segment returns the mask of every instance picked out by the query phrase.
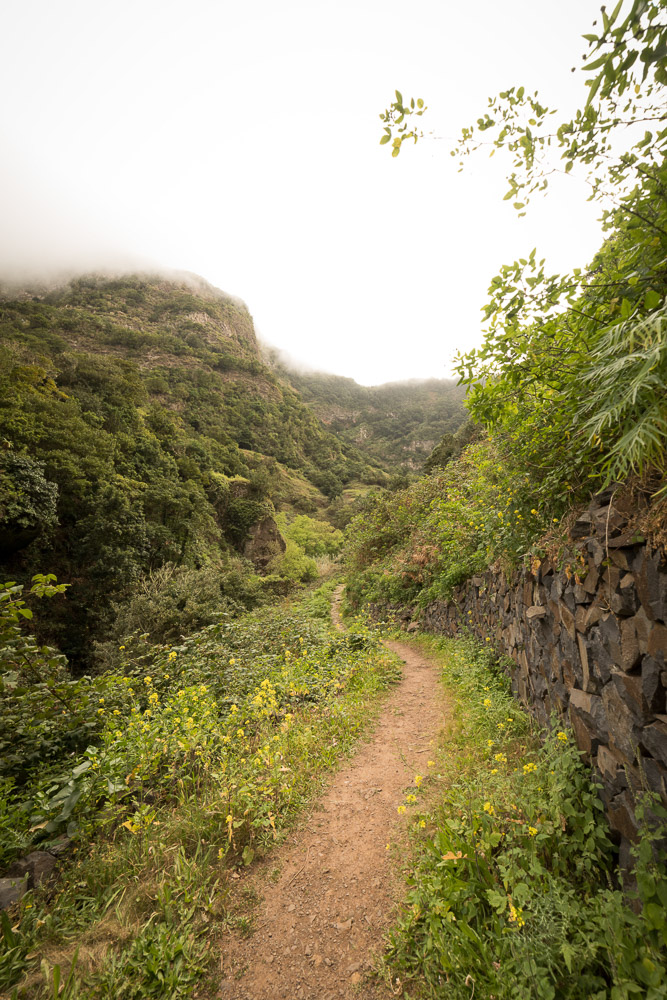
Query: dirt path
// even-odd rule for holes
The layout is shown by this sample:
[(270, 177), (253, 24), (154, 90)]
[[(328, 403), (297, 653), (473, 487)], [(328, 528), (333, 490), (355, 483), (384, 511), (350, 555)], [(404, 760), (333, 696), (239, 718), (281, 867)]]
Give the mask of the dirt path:
[[(231, 937), (222, 957), (223, 975), (218, 996), (230, 1000), (324, 1000), (343, 997), (358, 1000), (390, 996), (380, 984), (365, 980), (375, 954), (381, 953), (383, 932), (389, 924), (393, 906), (401, 897), (404, 888), (392, 870), (387, 842), (400, 836), (404, 824), (396, 811), (416, 773), (426, 773), (428, 755), (448, 711), (437, 681), (437, 668), (400, 641), (386, 644), (405, 661), (403, 678), (387, 702), (368, 744), (362, 745), (353, 760), (333, 777), (330, 787), (313, 811), (307, 824), (296, 831), (248, 881), (263, 895), (255, 933), (248, 938)], [(339, 594), (331, 616), (339, 628)], [(268, 880), (268, 871), (280, 868), (277, 882)]]

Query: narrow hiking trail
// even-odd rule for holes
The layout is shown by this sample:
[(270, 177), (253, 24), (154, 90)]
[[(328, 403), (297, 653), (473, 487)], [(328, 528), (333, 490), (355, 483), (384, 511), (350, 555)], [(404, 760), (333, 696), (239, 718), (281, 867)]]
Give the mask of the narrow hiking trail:
[[(302, 1000), (338, 998), (377, 1000), (392, 995), (381, 983), (365, 979), (376, 955), (381, 953), (383, 933), (391, 922), (392, 909), (404, 892), (401, 878), (393, 869), (387, 844), (403, 833), (406, 822), (396, 812), (416, 774), (426, 774), (428, 757), (450, 712), (438, 683), (438, 668), (402, 642), (385, 643), (404, 660), (403, 677), (386, 702), (367, 743), (362, 743), (353, 759), (332, 777), (328, 791), (312, 808), (308, 817), (269, 858), (245, 879), (246, 886), (263, 897), (256, 920), (257, 930), (248, 938), (232, 932), (221, 955), (222, 972), (218, 996), (230, 1000)], [(332, 621), (340, 629), (340, 587), (332, 605)], [(280, 871), (276, 881), (269, 880), (271, 872)]]

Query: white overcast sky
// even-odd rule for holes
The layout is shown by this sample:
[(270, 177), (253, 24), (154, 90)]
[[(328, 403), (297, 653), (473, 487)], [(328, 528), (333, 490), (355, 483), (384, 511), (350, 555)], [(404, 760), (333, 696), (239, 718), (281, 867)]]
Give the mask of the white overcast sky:
[(0, 277), (139, 265), (192, 271), (247, 302), (260, 336), (306, 364), (372, 384), (409, 377), (448, 377), (453, 352), (477, 345), (486, 287), (500, 265), (537, 247), (556, 270), (585, 265), (601, 242), (598, 213), (575, 178), (564, 181), (521, 220), (502, 198), (506, 188), (500, 159), (477, 158), (459, 175), (446, 139), (426, 140), (392, 160), (387, 147), (379, 147), (381, 113), (395, 92), (423, 97), (429, 107), (422, 126), (450, 138), (485, 110), (487, 96), (514, 84), (538, 89), (544, 102), (567, 113), (580, 104), (584, 77), (570, 72), (585, 48), (581, 38), (599, 12), (598, 0), (412, 0), (113, 0), (10, 0), (4, 7), (0, 94)]

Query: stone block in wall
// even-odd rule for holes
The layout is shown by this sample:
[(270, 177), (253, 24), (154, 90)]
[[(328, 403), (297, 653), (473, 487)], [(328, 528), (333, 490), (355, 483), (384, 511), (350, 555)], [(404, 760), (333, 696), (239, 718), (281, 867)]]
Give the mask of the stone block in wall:
[(613, 565), (623, 570), (628, 571), (632, 569), (633, 559), (636, 550), (628, 548), (615, 548), (609, 550), (608, 557), (611, 561)]
[(648, 715), (662, 714), (667, 711), (665, 686), (661, 676), (662, 670), (659, 661), (649, 655), (642, 658), (641, 669), (642, 694)]
[(611, 675), (611, 669), (615, 665), (609, 653), (601, 635), (599, 625), (596, 625), (587, 632), (586, 639), (587, 648), (589, 655), (589, 660), (592, 664), (593, 673), (603, 684), (609, 682)]
[(613, 664), (620, 666), (622, 657), (621, 650), (621, 637), (619, 625), (617, 619), (610, 614), (601, 620), (596, 629), (602, 647)]
[(599, 693), (602, 686), (600, 680), (594, 673), (592, 668), (593, 664), (589, 656), (589, 649), (588, 644), (582, 635), (577, 635), (577, 641), (582, 673), (582, 681), (581, 686), (583, 691), (587, 693)]
[(587, 632), (590, 629), (606, 616), (607, 612), (601, 603), (598, 595), (592, 604), (585, 608), (584, 625), (583, 631)]
[(664, 663), (667, 663), (667, 627), (658, 623), (653, 626), (650, 632), (647, 645), (647, 652), (655, 658), (660, 660)]
[(641, 744), (647, 753), (667, 768), (667, 717), (663, 716), (652, 723), (644, 727), (641, 736)]
[(599, 569), (605, 558), (605, 550), (597, 539), (598, 538), (590, 537), (586, 543), (586, 548), (592, 560), (594, 566)]
[(612, 595), (609, 601), (610, 610), (619, 616), (626, 617), (634, 615), (639, 607), (639, 600), (634, 575), (630, 573), (626, 573), (621, 578), (618, 586)]
[(559, 605), (560, 617), (561, 622), (565, 629), (570, 639), (574, 642), (576, 631), (575, 617), (573, 612), (565, 603), (561, 602)]
[(563, 684), (563, 677), (560, 650), (557, 645), (551, 644), (548, 653), (550, 662), (551, 672), (554, 683)]
[(533, 605), (533, 583), (532, 579), (528, 578), (524, 580), (522, 590), (522, 602), (526, 608)]
[(667, 574), (659, 572), (661, 560), (659, 551), (650, 552), (646, 547), (639, 560), (639, 564), (635, 571), (637, 589), (641, 603), (644, 608), (649, 619), (663, 622), (667, 621)]
[(612, 681), (623, 703), (633, 716), (636, 726), (641, 727), (646, 720), (647, 710), (646, 704), (643, 694), (642, 676), (627, 674), (621, 671), (613, 671), (612, 676)]
[(620, 694), (613, 680), (603, 688), (601, 699), (608, 733), (608, 746), (617, 748), (628, 760), (634, 760), (639, 742), (640, 728), (634, 715)]
[(627, 524), (627, 517), (620, 509), (613, 505), (608, 503), (602, 503), (597, 506), (589, 508), (590, 517), (599, 536), (606, 539), (616, 537), (620, 535)]
[(559, 624), (561, 622), (561, 618), (560, 607), (559, 603), (550, 596), (547, 599), (546, 604), (549, 611), (551, 617), (556, 624)]
[(578, 607), (575, 616), (575, 629), (577, 633), (583, 633), (587, 630), (586, 623), (589, 607), (583, 606)]
[(600, 575), (597, 567), (591, 557), (588, 561), (589, 565), (588, 572), (582, 583), (583, 588), (590, 596), (595, 595), (598, 589)]
[(588, 605), (592, 599), (592, 594), (587, 591), (583, 585), (579, 583), (575, 583), (573, 590), (574, 599), (577, 606)]
[(607, 718), (601, 697), (597, 695), (592, 695), (576, 688), (570, 691), (569, 708), (570, 720), (575, 731), (579, 748), (590, 757), (596, 753), (600, 744), (608, 742)]
[(663, 767), (654, 759), (650, 757), (642, 756), (639, 762), (639, 769), (645, 780), (643, 784), (647, 785), (650, 790), (659, 794), (662, 798), (665, 805), (667, 806), (667, 769)]
[(620, 619), (620, 634), (621, 656), (619, 665), (623, 671), (628, 672), (632, 671), (639, 664), (641, 657), (635, 624), (633, 618)]
[(650, 634), (653, 627), (653, 623), (649, 621), (643, 608), (639, 608), (633, 619), (640, 652), (643, 656), (648, 653), (648, 649)]
[(570, 611), (573, 617), (576, 610), (576, 602), (574, 592), (574, 585), (570, 580), (563, 590), (561, 597), (561, 614), (562, 612), (562, 606), (565, 606)]
[(592, 729), (587, 723), (585, 717), (570, 705), (569, 710), (569, 720), (575, 735), (575, 739), (579, 750), (583, 753), (588, 763), (591, 763), (599, 745), (599, 741), (594, 738)]
[(565, 717), (569, 703), (569, 691), (562, 682), (555, 680), (550, 685), (550, 694), (553, 708), (561, 718)]
[(634, 797), (628, 789), (613, 798), (608, 807), (607, 814), (611, 828), (625, 841), (634, 842), (638, 841), (638, 825), (634, 813)]
[(592, 531), (592, 518), (589, 511), (584, 511), (579, 516), (569, 530), (569, 537), (574, 541), (583, 539), (591, 535)]
[(606, 789), (610, 798), (624, 790), (628, 787), (626, 768), (627, 761), (619, 752), (603, 744), (598, 749), (596, 765), (601, 775)]
[(606, 565), (603, 570), (601, 580), (601, 586), (603, 591), (610, 600), (613, 593), (619, 585), (622, 572), (620, 568), (612, 565)]

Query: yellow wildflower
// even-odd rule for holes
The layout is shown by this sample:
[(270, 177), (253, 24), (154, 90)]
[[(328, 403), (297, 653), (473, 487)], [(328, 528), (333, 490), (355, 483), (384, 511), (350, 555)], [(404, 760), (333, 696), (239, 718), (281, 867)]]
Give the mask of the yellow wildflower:
[(509, 917), (510, 921), (516, 924), (518, 929), (525, 925), (525, 921), (522, 915), (522, 911), (519, 907), (518, 910), (510, 901), (509, 906)]

